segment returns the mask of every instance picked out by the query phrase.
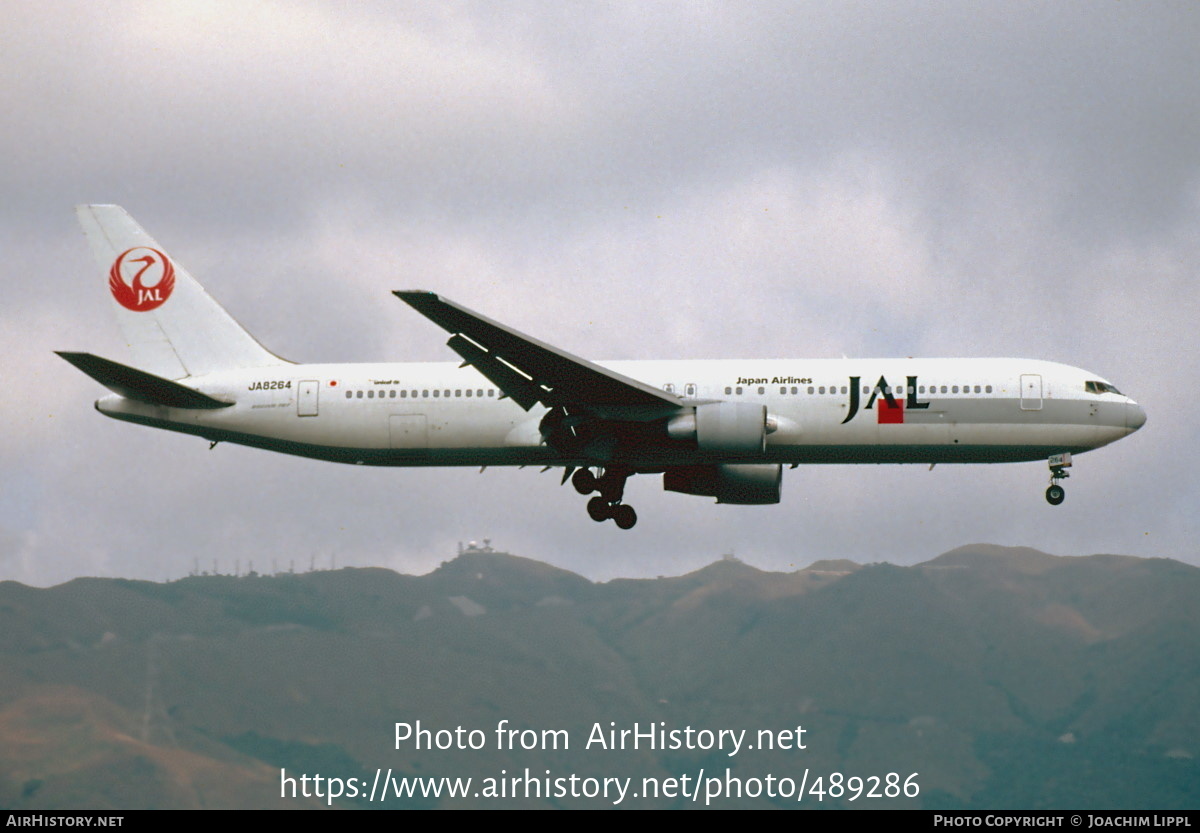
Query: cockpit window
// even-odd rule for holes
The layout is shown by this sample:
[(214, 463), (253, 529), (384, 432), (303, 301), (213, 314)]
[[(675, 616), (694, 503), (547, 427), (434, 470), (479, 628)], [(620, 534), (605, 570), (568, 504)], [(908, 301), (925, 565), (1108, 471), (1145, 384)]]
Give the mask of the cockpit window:
[(1096, 394), (1111, 393), (1119, 395), (1123, 395), (1116, 387), (1106, 382), (1088, 380), (1085, 384), (1085, 388), (1087, 392)]

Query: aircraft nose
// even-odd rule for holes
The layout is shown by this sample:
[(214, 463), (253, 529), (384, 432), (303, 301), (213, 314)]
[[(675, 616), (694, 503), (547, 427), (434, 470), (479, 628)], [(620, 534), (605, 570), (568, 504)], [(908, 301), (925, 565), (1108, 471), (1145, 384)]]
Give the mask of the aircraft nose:
[(1131, 400), (1127, 405), (1126, 414), (1126, 418), (1127, 428), (1132, 431), (1140, 429), (1145, 423), (1147, 418), (1144, 409), (1139, 405)]

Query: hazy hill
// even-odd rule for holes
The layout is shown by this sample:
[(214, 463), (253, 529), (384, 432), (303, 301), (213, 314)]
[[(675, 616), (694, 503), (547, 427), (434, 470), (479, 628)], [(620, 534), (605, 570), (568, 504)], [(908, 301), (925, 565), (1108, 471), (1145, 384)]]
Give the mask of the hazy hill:
[[(362, 568), (271, 577), (198, 576), (166, 584), (85, 578), (46, 590), (0, 582), (0, 808), (299, 806), (279, 799), (278, 771), (372, 778), (377, 766), (401, 774), (488, 777), (505, 772), (673, 777), (700, 771), (756, 775), (919, 773), (921, 792), (907, 807), (1194, 807), (1200, 805), (1200, 570), (1177, 562), (1110, 556), (1061, 558), (1030, 550), (978, 545), (958, 549), (911, 568), (824, 560), (794, 573), (767, 573), (728, 558), (685, 576), (598, 584), (539, 562), (498, 553), (466, 553), (424, 577)], [(661, 722), (668, 728), (806, 729), (807, 750), (721, 752), (584, 750), (593, 723), (624, 728)], [(489, 733), (486, 749), (425, 752), (393, 747), (393, 723), (418, 721), (430, 728), (479, 728)], [(566, 729), (571, 748), (532, 752), (496, 748), (492, 731), (503, 718), (516, 728)], [(585, 799), (510, 801), (510, 805), (605, 806)], [(468, 800), (443, 798), (418, 805), (481, 806)], [(766, 803), (767, 798), (719, 801), (725, 807)], [(669, 806), (681, 800), (629, 801), (634, 806)]]

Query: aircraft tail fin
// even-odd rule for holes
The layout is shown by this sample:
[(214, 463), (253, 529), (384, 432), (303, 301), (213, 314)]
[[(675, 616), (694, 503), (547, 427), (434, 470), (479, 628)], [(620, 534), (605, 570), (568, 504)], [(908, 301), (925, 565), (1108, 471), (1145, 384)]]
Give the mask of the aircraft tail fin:
[(152, 404), (178, 408), (211, 409), (230, 407), (233, 403), (220, 401), (184, 385), (154, 375), (89, 353), (56, 351), (58, 355), (101, 384), (124, 397)]
[(145, 371), (164, 380), (179, 379), (220, 370), (288, 364), (264, 348), (221, 307), (180, 264), (172, 259), (123, 208), (114, 205), (81, 205), (75, 210), (98, 264), (107, 276), (109, 289), (122, 332), (131, 349), (134, 363)]

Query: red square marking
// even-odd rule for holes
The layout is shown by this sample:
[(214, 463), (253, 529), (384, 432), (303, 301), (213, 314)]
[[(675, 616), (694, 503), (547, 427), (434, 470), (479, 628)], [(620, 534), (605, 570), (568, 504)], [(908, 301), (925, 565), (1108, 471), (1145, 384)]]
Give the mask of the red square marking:
[(904, 401), (899, 399), (895, 399), (895, 405), (889, 403), (887, 399), (881, 396), (876, 400), (877, 416), (878, 424), (904, 424)]

